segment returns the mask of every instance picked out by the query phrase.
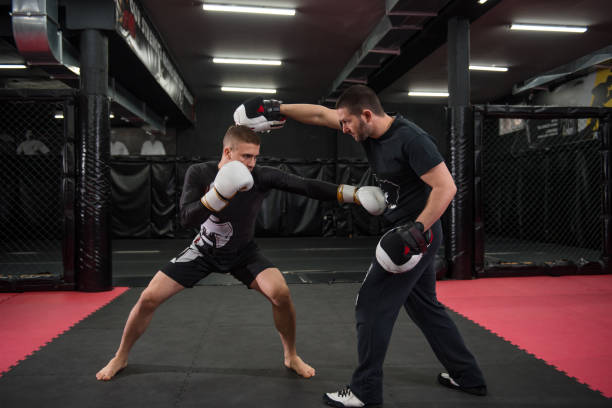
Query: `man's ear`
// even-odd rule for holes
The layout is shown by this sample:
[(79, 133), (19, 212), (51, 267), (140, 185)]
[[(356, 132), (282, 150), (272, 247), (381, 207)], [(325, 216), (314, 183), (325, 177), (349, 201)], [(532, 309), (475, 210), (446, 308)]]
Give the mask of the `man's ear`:
[(361, 114), (363, 119), (366, 123), (370, 123), (372, 119), (373, 115), (372, 111), (368, 109), (364, 109)]
[(227, 146), (226, 145), (223, 149), (223, 156), (228, 158), (229, 160), (231, 157), (231, 147)]

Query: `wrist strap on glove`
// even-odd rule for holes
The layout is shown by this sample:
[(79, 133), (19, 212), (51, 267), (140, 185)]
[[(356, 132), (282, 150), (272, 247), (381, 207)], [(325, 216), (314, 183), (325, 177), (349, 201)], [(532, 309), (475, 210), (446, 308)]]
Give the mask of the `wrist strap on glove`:
[(340, 204), (347, 203), (355, 203), (361, 205), (356, 193), (358, 189), (354, 186), (342, 184), (340, 184), (337, 189), (337, 199)]
[(280, 106), (283, 102), (278, 100), (272, 99), (264, 99), (260, 106), (263, 111), (264, 116), (269, 120), (282, 121), (287, 119), (280, 113)]

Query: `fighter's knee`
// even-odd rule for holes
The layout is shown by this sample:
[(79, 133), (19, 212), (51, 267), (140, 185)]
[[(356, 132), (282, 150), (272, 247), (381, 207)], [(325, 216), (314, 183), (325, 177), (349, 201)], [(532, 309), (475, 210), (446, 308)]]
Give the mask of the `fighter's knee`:
[(291, 297), (289, 289), (287, 284), (281, 285), (273, 291), (270, 297), (270, 301), (276, 306), (280, 306), (288, 304), (291, 302)]
[(161, 302), (157, 296), (151, 291), (145, 290), (141, 295), (138, 301), (140, 308), (144, 310), (151, 311), (155, 310), (160, 304)]

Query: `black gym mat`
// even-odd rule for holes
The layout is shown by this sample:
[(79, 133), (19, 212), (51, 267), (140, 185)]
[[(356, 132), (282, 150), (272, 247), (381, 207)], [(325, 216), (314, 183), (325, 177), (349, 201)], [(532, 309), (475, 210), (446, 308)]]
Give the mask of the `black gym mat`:
[[(358, 284), (303, 284), (290, 286), (298, 316), (298, 353), (317, 369), (317, 376), (308, 380), (300, 379), (282, 366), (282, 346), (273, 325), (270, 305), (260, 294), (240, 286), (201, 286), (184, 291), (171, 299), (158, 310), (149, 329), (133, 349), (128, 367), (110, 382), (98, 382), (94, 375), (116, 351), (126, 317), (142, 289), (132, 289), (69, 330), (0, 378), (0, 408), (48, 407), (246, 407), (322, 407), (321, 393), (332, 391), (348, 382), (357, 359), (353, 307)], [(402, 312), (395, 327), (385, 366), (385, 407), (611, 407), (612, 401), (460, 316), (451, 312), (472, 351), (476, 354), (488, 381), (490, 396), (476, 397), (442, 387), (436, 383), (436, 376), (442, 369), (420, 332)]]

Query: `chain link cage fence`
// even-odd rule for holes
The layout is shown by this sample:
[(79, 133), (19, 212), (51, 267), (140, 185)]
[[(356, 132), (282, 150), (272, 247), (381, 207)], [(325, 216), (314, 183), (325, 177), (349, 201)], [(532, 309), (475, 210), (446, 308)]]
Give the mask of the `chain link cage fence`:
[(602, 212), (601, 139), (598, 119), (557, 118), (532, 119), (485, 117), (482, 123), (481, 146), (481, 180), (482, 218), (484, 233), (484, 269), (545, 267), (570, 265), (579, 267), (599, 260), (602, 256), (603, 238), (601, 223)]
[(61, 151), (65, 141), (63, 116), (64, 110), (64, 102), (33, 100), (0, 100), (0, 277), (0, 281), (26, 280), (31, 278), (40, 279), (61, 279), (63, 272), (62, 254), (63, 218), (61, 185), (62, 177), (62, 166)]

